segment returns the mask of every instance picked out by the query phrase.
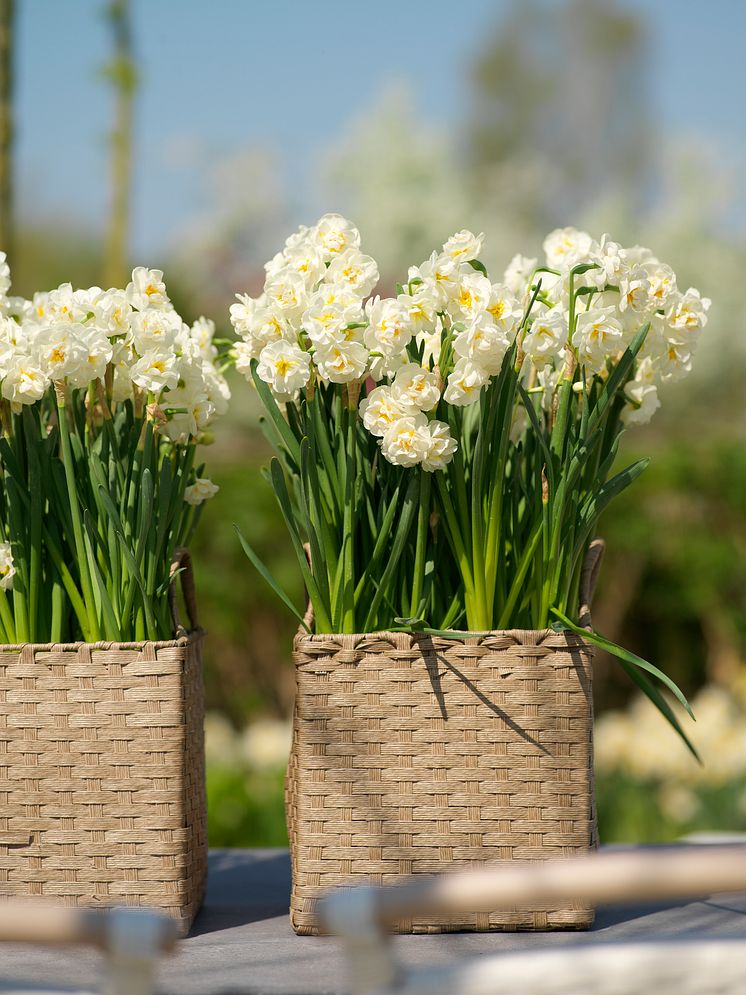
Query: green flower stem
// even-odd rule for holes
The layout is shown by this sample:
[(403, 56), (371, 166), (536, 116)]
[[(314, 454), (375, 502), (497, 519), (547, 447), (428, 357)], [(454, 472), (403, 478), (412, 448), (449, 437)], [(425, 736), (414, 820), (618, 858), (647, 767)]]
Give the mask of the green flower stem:
[(411, 617), (417, 617), (420, 610), (424, 585), (425, 570), (431, 499), (431, 484), (432, 474), (424, 470), (420, 470), (420, 496), (418, 514), (414, 572), (410, 609)]
[(56, 383), (55, 388), (63, 462), (73, 528), (73, 532), (77, 561), (79, 568), (83, 598), (88, 616), (89, 630), (89, 639), (96, 642), (101, 636), (98, 618), (96, 614), (93, 587), (89, 570), (87, 553), (84, 538), (71, 449), (64, 384)]
[(5, 631), (6, 642), (13, 644), (18, 641), (13, 614), (10, 609), (5, 590), (0, 589), (0, 620)]

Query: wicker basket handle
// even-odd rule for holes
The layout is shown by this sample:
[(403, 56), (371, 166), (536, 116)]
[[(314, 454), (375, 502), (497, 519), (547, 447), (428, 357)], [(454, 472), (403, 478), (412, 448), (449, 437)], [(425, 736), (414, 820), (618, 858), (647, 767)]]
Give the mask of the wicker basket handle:
[(579, 590), (580, 600), (579, 620), (580, 624), (590, 626), (591, 606), (605, 549), (605, 543), (602, 539), (598, 538), (592, 541), (587, 551), (582, 570)]
[(170, 612), (175, 636), (179, 638), (186, 635), (187, 631), (181, 621), (178, 605), (176, 577), (180, 575), (182, 592), (191, 629), (195, 630), (199, 628), (192, 560), (189, 550), (184, 547), (177, 547), (174, 552), (170, 570), (171, 579), (168, 595)]

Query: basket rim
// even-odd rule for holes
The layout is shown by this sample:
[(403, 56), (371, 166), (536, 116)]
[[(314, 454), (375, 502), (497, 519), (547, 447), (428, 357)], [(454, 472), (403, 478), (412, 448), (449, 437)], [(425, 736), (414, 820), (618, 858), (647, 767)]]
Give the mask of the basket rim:
[[(363, 633), (320, 633), (308, 632), (303, 626), (299, 626), (294, 637), (294, 643), (327, 641), (331, 639), (342, 640), (346, 643), (353, 644), (366, 640), (401, 641), (407, 638), (414, 643), (438, 641), (451, 644), (468, 643), (478, 645), (486, 640), (498, 638), (508, 638), (521, 645), (541, 645), (550, 637), (563, 637), (571, 642), (575, 640), (584, 647), (593, 648), (591, 644), (575, 633), (568, 630), (556, 630), (551, 628), (537, 629), (499, 629), (476, 632), (468, 630), (447, 630), (456, 634), (459, 638), (446, 637), (414, 631), (398, 630), (380, 630)], [(584, 626), (590, 633), (592, 628)]]
[(169, 640), (146, 640), (126, 642), (100, 641), (89, 643), (82, 641), (71, 643), (34, 643), (8, 644), (0, 643), (0, 653), (18, 653), (30, 647), (34, 652), (76, 652), (84, 647), (94, 651), (141, 650), (146, 646), (154, 646), (158, 649), (182, 647), (198, 641), (205, 635), (205, 631), (200, 626), (182, 635)]

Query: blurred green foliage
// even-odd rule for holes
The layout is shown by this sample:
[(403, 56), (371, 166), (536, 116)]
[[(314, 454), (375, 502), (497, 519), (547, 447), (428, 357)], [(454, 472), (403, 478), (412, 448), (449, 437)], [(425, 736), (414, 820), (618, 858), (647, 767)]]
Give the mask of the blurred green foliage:
[(274, 847), (287, 845), (284, 809), (284, 771), (254, 771), (249, 773), (238, 767), (224, 767), (212, 765), (208, 768), (207, 779), (208, 819), (208, 834), (211, 847)]

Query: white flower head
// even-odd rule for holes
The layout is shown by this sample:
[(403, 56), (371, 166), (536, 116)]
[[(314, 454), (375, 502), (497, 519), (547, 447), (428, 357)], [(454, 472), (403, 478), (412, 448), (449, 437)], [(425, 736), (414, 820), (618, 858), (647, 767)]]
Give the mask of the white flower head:
[(379, 276), (378, 266), (373, 258), (360, 252), (358, 248), (350, 248), (335, 255), (326, 272), (325, 280), (330, 283), (343, 285), (348, 287), (361, 298), (366, 297), (373, 289), (378, 282)]
[(472, 269), (468, 265), (464, 265), (457, 281), (451, 289), (450, 304), (463, 319), (470, 320), (486, 310), (489, 305), (492, 294), (492, 286), (488, 278)]
[(315, 239), (328, 260), (348, 249), (360, 247), (360, 233), (351, 222), (338, 214), (331, 213), (323, 216), (317, 224), (314, 230)]
[(96, 324), (110, 337), (126, 337), (131, 334), (131, 319), (133, 311), (124, 291), (114, 289), (102, 293), (96, 302), (97, 310)]
[(182, 327), (182, 320), (175, 311), (166, 309), (148, 309), (143, 311), (135, 312), (130, 316), (134, 346), (137, 352), (141, 356), (151, 351), (170, 352)]
[(415, 335), (421, 332), (432, 332), (436, 325), (439, 300), (437, 289), (433, 282), (423, 282), (410, 286), (410, 292), (401, 293), (397, 299), (401, 306), (406, 309), (409, 321)]
[(484, 233), (476, 235), (466, 229), (453, 234), (444, 244), (442, 254), (458, 263), (466, 263), (479, 258), (484, 240)]
[(13, 586), (13, 578), (15, 574), (15, 570), (12, 553), (11, 544), (7, 542), (0, 542), (0, 588), (4, 590), (10, 590)]
[(437, 303), (437, 309), (444, 309), (455, 294), (461, 271), (460, 264), (450, 257), (433, 252), (428, 260), (424, 262), (418, 267), (410, 267), (408, 274), (408, 282), (420, 281), (430, 288)]
[(219, 486), (215, 484), (207, 478), (196, 478), (195, 482), (191, 485), (187, 486), (184, 491), (184, 499), (186, 503), (196, 506), (215, 496), (219, 490)]
[(327, 381), (335, 383), (348, 383), (363, 378), (368, 365), (368, 351), (362, 343), (353, 341), (345, 341), (326, 348), (318, 348), (314, 355), (314, 360), (321, 378)]
[(417, 409), (406, 398), (400, 395), (394, 395), (392, 388), (386, 384), (373, 389), (359, 404), (359, 413), (365, 427), (373, 436), (382, 437), (394, 423), (406, 416), (417, 414)]
[(325, 349), (348, 340), (349, 325), (358, 325), (364, 316), (359, 300), (352, 295), (348, 288), (338, 288), (334, 285), (330, 293), (319, 292), (314, 295), (308, 308), (302, 316), (302, 327), (317, 348)]
[(499, 373), (505, 354), (510, 346), (510, 340), (504, 329), (494, 322), (489, 312), (483, 312), (465, 330), (457, 336), (454, 342), (454, 350), (459, 357), (472, 362), (491, 376)]
[(171, 304), (167, 294), (162, 271), (157, 269), (149, 269), (145, 267), (136, 267), (132, 272), (132, 278), (125, 291), (126, 300), (135, 308), (140, 311), (152, 308), (170, 308)]
[(385, 458), (392, 464), (406, 467), (410, 467), (422, 463), (427, 456), (432, 444), (432, 440), (428, 428), (428, 422), (426, 416), (420, 412), (399, 419), (388, 428), (381, 441), (381, 449)]
[(157, 394), (165, 389), (172, 390), (178, 385), (179, 373), (175, 356), (171, 353), (165, 353), (159, 350), (146, 353), (133, 364), (130, 369), (130, 379), (142, 390)]
[(614, 307), (592, 308), (579, 314), (577, 318), (576, 329), (573, 335), (572, 343), (577, 350), (579, 362), (593, 372), (601, 372), (605, 367), (607, 360), (613, 357), (624, 348), (624, 332)]
[(565, 227), (551, 232), (544, 240), (543, 247), (546, 257), (547, 265), (551, 268), (566, 272), (576, 265), (586, 260), (592, 245), (592, 240), (589, 234), (571, 227)]
[(273, 277), (269, 278), (265, 284), (264, 293), (267, 303), (270, 308), (274, 307), (291, 323), (299, 318), (308, 305), (308, 293), (305, 281), (300, 273), (293, 270), (284, 270)]
[(27, 355), (16, 354), (2, 382), (2, 396), (9, 400), (14, 411), (19, 412), (22, 405), (34, 403), (42, 398), (50, 383), (48, 375), (38, 364), (35, 359)]
[(670, 266), (661, 263), (657, 260), (652, 260), (643, 266), (649, 280), (649, 295), (651, 303), (656, 309), (666, 308), (677, 291), (676, 275)]
[(669, 327), (669, 337), (677, 341), (680, 336), (675, 333), (684, 333), (690, 337), (702, 329), (707, 321), (707, 313), (711, 305), (710, 299), (702, 297), (699, 291), (694, 288), (690, 288), (683, 294), (673, 292), (671, 296), (669, 308), (666, 313), (666, 321)]
[(560, 307), (556, 307), (533, 319), (523, 341), (524, 352), (528, 355), (537, 366), (543, 366), (549, 360), (562, 353), (568, 338), (568, 316)]
[(308, 383), (310, 376), (310, 355), (294, 343), (283, 341), (278, 341), (265, 346), (260, 355), (256, 373), (264, 382), (268, 383), (275, 394), (283, 396), (293, 396)]
[(528, 283), (537, 264), (537, 257), (526, 257), (520, 254), (516, 254), (511, 261), (505, 271), (503, 279), (505, 285), (511, 293), (517, 296), (522, 296), (528, 288)]
[(449, 376), (446, 388), (443, 397), (446, 402), (458, 406), (465, 406), (475, 403), (479, 398), (481, 390), (489, 380), (489, 375), (484, 369), (468, 359), (462, 358), (457, 362)]
[(201, 315), (192, 325), (190, 331), (190, 335), (192, 339), (196, 344), (201, 356), (208, 362), (212, 362), (217, 356), (217, 349), (213, 344), (213, 340), (216, 330), (214, 321)]
[(0, 252), (0, 298), (6, 297), (11, 286), (10, 269), (7, 260), (6, 252)]
[(437, 375), (427, 370), (415, 363), (409, 363), (400, 367), (396, 374), (392, 390), (393, 397), (413, 406), (420, 411), (431, 411), (437, 404), (440, 399), (440, 392)]
[(641, 266), (635, 266), (626, 273), (620, 282), (620, 294), (619, 307), (622, 312), (628, 309), (638, 314), (648, 311), (651, 306), (651, 299), (650, 294), (651, 286), (647, 271)]
[(40, 368), (44, 370), (49, 380), (63, 381), (68, 379), (76, 385), (81, 375), (81, 368), (85, 369), (88, 357), (88, 351), (84, 338), (85, 329), (81, 324), (64, 321), (44, 326), (34, 338), (33, 350), (38, 359)]
[(410, 319), (410, 312), (402, 298), (382, 298), (377, 297), (368, 301), (365, 309), (368, 325), (364, 333), (364, 342), (371, 351), (380, 352), (385, 356), (399, 354), (410, 342), (414, 334), (414, 327)]
[(629, 425), (639, 425), (648, 423), (660, 405), (657, 388), (654, 384), (643, 382), (636, 379), (627, 384), (624, 392), (628, 402), (622, 412), (622, 420)]
[(231, 349), (231, 354), (235, 362), (235, 367), (238, 373), (242, 374), (248, 381), (251, 381), (251, 362), (255, 357), (252, 345), (244, 341), (239, 341), (234, 343)]
[(428, 472), (435, 472), (444, 468), (451, 460), (458, 448), (458, 442), (451, 436), (449, 427), (446, 423), (436, 420), (432, 420), (428, 423), (426, 431), (429, 437), (429, 446), (422, 460), (422, 468)]

